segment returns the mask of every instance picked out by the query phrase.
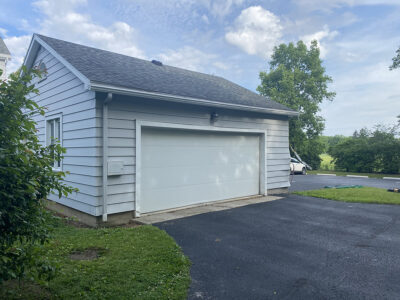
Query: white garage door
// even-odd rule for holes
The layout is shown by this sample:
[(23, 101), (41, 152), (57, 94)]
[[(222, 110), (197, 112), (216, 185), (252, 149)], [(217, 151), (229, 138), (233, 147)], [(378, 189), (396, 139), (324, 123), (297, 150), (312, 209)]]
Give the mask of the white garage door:
[(206, 202), (214, 201), (259, 194), (259, 136), (250, 134), (224, 133), (168, 129), (142, 128), (141, 165), (141, 190), (140, 211), (143, 213), (179, 207)]

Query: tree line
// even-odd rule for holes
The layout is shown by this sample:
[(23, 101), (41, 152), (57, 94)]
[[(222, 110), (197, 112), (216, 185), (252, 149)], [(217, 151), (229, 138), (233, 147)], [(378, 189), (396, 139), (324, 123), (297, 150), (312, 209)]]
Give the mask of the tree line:
[(389, 126), (377, 125), (371, 131), (365, 128), (354, 132), (352, 136), (348, 137), (338, 135), (331, 137), (320, 137), (325, 149), (325, 152), (332, 156), (335, 166), (335, 170), (340, 171), (370, 173), (379, 173), (396, 174), (400, 173), (400, 148), (399, 125)]

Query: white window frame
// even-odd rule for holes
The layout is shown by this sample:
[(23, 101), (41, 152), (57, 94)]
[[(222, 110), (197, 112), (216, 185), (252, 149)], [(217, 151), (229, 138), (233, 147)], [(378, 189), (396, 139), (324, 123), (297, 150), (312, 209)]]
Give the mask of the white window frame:
[[(63, 126), (62, 113), (58, 113), (58, 114), (49, 115), (45, 117), (45, 142), (46, 146), (50, 145), (51, 143), (51, 128), (49, 125), (53, 123), (55, 125), (54, 121), (58, 119), (59, 121), (59, 137), (58, 139), (61, 146), (63, 145)], [(59, 162), (59, 166), (55, 164), (57, 163), (56, 161), (54, 166), (53, 164), (53, 170), (60, 171), (63, 169), (63, 161), (62, 158)]]

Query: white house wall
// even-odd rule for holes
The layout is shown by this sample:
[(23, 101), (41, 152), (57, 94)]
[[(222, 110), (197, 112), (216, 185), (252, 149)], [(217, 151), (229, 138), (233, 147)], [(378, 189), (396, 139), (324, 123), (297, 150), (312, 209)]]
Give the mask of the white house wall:
[[(135, 120), (206, 126), (210, 125), (210, 113), (213, 109), (199, 106), (168, 103), (153, 100), (114, 95), (113, 100), (109, 105), (109, 160), (115, 160), (124, 161), (125, 165), (124, 175), (108, 177), (108, 213), (115, 213), (134, 209), (135, 191)], [(260, 114), (248, 113), (238, 111), (216, 110), (220, 115), (215, 125), (217, 127), (248, 129), (261, 129), (267, 131), (267, 155), (266, 164), (267, 190), (288, 187), (289, 183), (289, 162), (288, 125), (287, 117), (272, 117), (264, 118)], [(97, 111), (98, 115), (101, 118), (101, 112)]]
[[(92, 215), (97, 215), (102, 203), (101, 184), (102, 173), (101, 156), (101, 119), (96, 116), (96, 101), (94, 92), (86, 90), (81, 80), (69, 71), (66, 67), (44, 48), (39, 49), (34, 65), (42, 60), (46, 65), (48, 74), (46, 79), (38, 82), (36, 86), (41, 94), (31, 96), (38, 104), (47, 108), (46, 117), (62, 112), (62, 142), (67, 151), (62, 163), (63, 171), (69, 171), (65, 181), (69, 185), (79, 188), (79, 192), (70, 195), (59, 199), (57, 195), (50, 195), (49, 199)], [(34, 118), (37, 123), (38, 135), (41, 142), (45, 143), (45, 118), (39, 115)]]

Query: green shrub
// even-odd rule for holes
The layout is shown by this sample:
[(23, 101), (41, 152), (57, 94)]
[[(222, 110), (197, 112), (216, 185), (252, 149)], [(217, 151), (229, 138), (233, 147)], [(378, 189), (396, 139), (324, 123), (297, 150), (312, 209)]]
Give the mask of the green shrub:
[(333, 171), (335, 168), (335, 166), (333, 162), (333, 157), (328, 154), (325, 153), (320, 155), (322, 161), (321, 162), (320, 169), (322, 170), (329, 171)]
[(336, 170), (343, 170), (349, 172), (380, 173), (395, 174), (400, 172), (400, 139), (396, 137), (397, 125), (391, 128), (387, 128), (382, 126), (378, 126), (372, 131), (363, 128), (358, 132), (356, 131), (351, 138), (347, 138), (329, 149), (329, 154), (333, 155)]
[(36, 114), (44, 115), (44, 109), (27, 97), (38, 92), (31, 83), (34, 78), (41, 75), (37, 70), (28, 71), (23, 67), (20, 71), (10, 75), (8, 81), (0, 81), (0, 283), (6, 280), (25, 277), (23, 276), (38, 277), (50, 275), (55, 270), (37, 255), (37, 247), (46, 242), (49, 235), (49, 227), (46, 222), (47, 216), (43, 202), (51, 192), (57, 192), (60, 196), (69, 194), (73, 189), (62, 183), (65, 173), (52, 170), (55, 159), (60, 159), (65, 151), (58, 143), (47, 147), (40, 144), (36, 132), (35, 123), (32, 118)]

